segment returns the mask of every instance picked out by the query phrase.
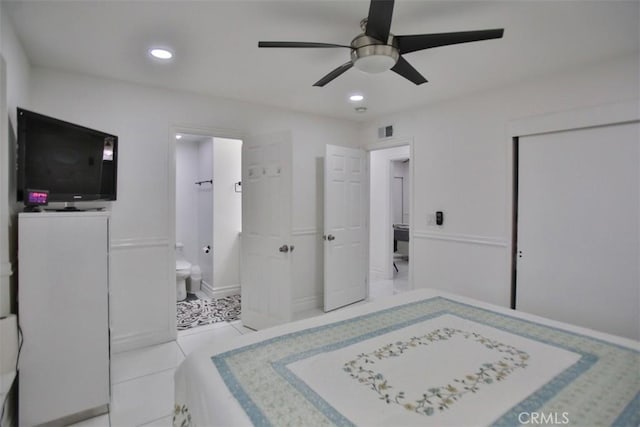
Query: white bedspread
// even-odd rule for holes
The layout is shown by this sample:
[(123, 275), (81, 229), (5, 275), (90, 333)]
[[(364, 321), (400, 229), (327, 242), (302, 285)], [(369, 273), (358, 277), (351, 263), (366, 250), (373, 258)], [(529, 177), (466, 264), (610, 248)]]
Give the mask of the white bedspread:
[(550, 321), (466, 299), (429, 290), (420, 290), (251, 334), (226, 343), (214, 343), (191, 354), (176, 371), (176, 411), (173, 425), (220, 426), (252, 425), (359, 425), (363, 426), (420, 425), (505, 425), (546, 423), (581, 425), (638, 425), (640, 421), (640, 343)]

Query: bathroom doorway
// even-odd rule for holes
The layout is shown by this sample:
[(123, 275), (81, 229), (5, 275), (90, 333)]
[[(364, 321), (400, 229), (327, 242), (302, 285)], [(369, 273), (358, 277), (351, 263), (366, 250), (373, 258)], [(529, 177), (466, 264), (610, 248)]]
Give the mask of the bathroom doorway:
[[(195, 135), (183, 133), (176, 135), (176, 270), (185, 270), (186, 292), (193, 294), (200, 293), (204, 287), (213, 283), (213, 217), (213, 138), (209, 136)], [(178, 285), (178, 300), (182, 300), (185, 295)], [(180, 265), (180, 261), (186, 261)]]
[[(176, 253), (176, 292), (178, 303), (178, 329), (225, 320), (233, 320), (228, 317), (239, 317), (240, 271), (241, 197), (242, 186), (241, 179), (241, 140), (185, 131), (175, 133), (175, 231)], [(203, 319), (194, 319), (195, 312), (203, 314)]]

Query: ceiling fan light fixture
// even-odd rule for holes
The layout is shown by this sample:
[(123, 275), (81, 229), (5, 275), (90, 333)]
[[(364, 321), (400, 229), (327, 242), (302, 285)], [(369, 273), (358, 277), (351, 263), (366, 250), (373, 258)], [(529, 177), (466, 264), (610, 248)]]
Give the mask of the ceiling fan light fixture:
[(359, 58), (354, 62), (354, 66), (358, 69), (365, 72), (374, 74), (381, 73), (387, 71), (392, 68), (395, 64), (397, 60), (392, 57), (385, 55), (372, 55)]
[(378, 41), (368, 36), (361, 34), (352, 41), (351, 59), (355, 67), (360, 70), (369, 73), (381, 73), (390, 69), (395, 65), (399, 58), (399, 51), (393, 44), (393, 35), (388, 36), (390, 44), (382, 44)]

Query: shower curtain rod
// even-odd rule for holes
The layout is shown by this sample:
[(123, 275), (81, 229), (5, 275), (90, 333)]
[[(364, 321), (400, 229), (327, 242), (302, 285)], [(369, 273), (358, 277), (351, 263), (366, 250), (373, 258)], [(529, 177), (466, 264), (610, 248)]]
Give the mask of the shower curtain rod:
[(213, 184), (213, 179), (209, 179), (211, 180), (207, 180), (195, 182), (195, 184), (199, 185), (199, 186), (205, 183), (209, 183)]

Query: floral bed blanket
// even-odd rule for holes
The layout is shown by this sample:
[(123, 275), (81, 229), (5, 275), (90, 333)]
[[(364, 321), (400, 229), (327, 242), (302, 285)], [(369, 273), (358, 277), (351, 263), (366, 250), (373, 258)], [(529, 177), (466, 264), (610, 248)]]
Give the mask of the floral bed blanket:
[(174, 426), (291, 425), (396, 426), (403, 425), (438, 426), (547, 424), (640, 426), (640, 343), (429, 290), (421, 290), (395, 296), (387, 301), (365, 304), (338, 312), (246, 335), (231, 343), (213, 344), (190, 355), (176, 371), (176, 384)]

